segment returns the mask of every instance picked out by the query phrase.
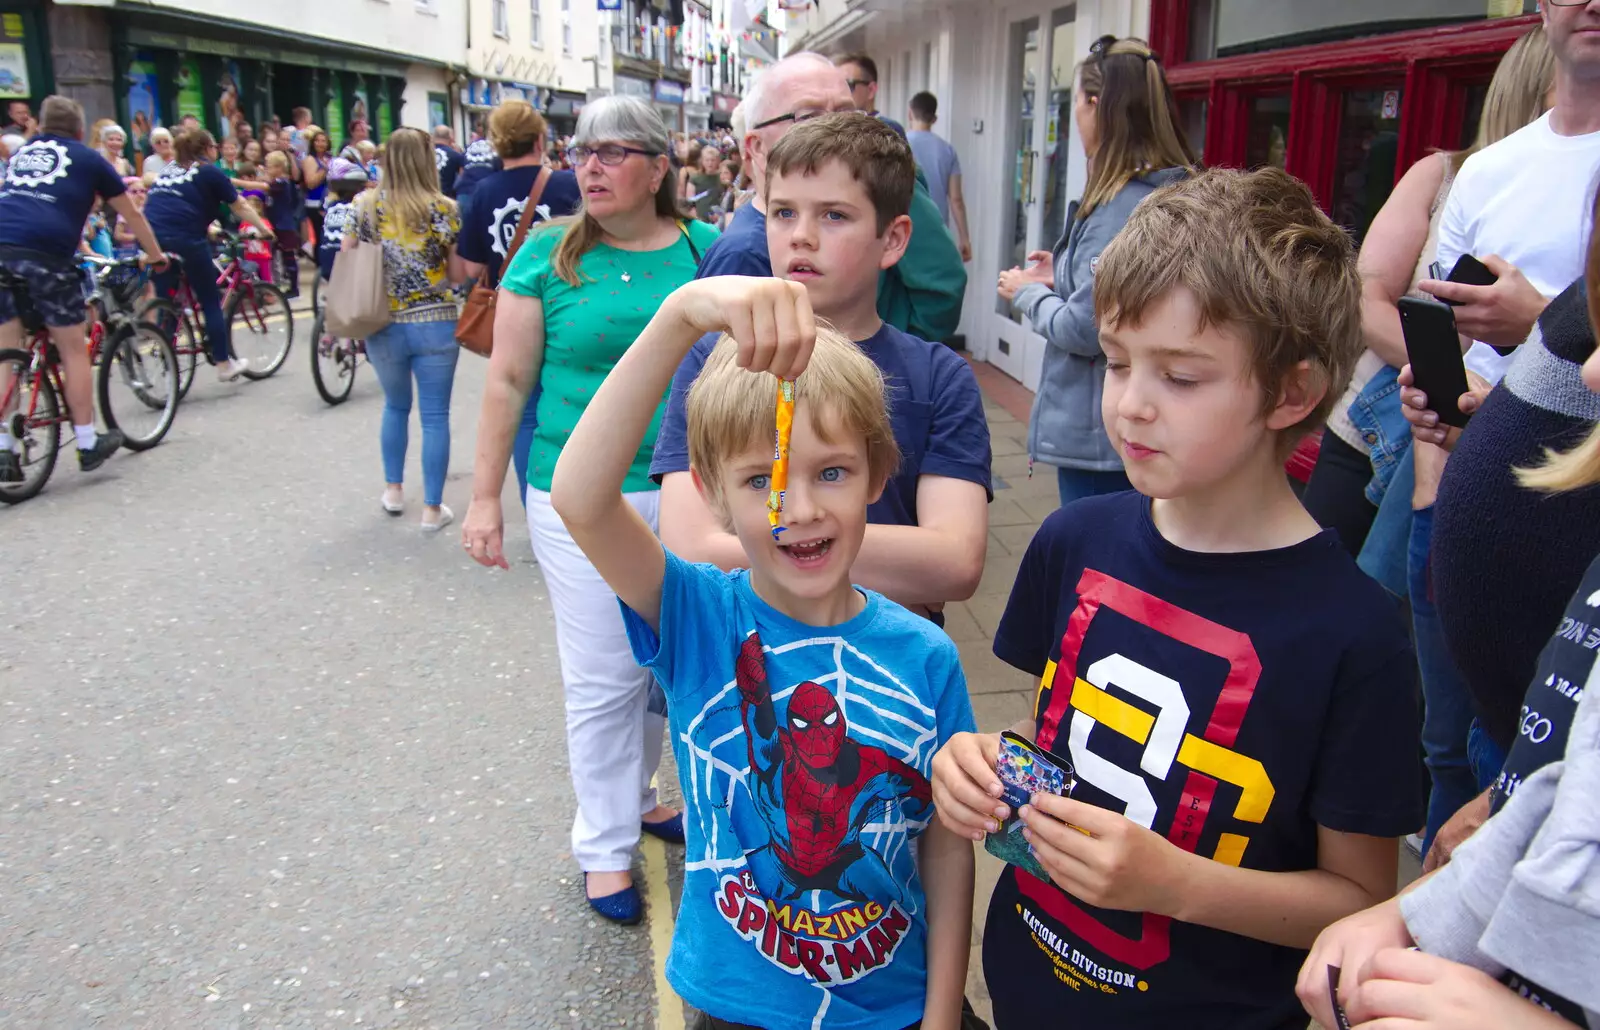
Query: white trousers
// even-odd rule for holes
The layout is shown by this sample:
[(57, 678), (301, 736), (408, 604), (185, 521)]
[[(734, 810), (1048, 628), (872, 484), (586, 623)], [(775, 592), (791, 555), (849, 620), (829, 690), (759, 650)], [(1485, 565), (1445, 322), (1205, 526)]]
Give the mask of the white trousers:
[[(527, 488), (527, 515), (532, 546), (544, 576), (555, 616), (558, 650), (564, 688), (569, 765), (577, 802), (571, 842), (574, 857), (584, 872), (612, 872), (629, 870), (639, 840), (641, 816), (655, 808), (658, 800), (652, 784), (661, 756), (665, 723), (664, 706), (654, 713), (648, 711), (653, 676), (633, 660), (617, 598), (572, 538), (551, 506), (549, 493)], [(654, 530), (658, 529), (659, 492), (649, 491), (624, 495)]]

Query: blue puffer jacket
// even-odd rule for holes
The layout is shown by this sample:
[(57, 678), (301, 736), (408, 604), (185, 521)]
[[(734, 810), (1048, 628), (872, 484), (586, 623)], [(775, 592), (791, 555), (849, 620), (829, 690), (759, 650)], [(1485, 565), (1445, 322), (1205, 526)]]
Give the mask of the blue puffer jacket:
[(1074, 220), (1054, 249), (1055, 289), (1036, 283), (1019, 288), (1012, 304), (1049, 343), (1043, 359), (1040, 385), (1031, 411), (1028, 444), (1031, 459), (1059, 467), (1100, 471), (1120, 470), (1123, 464), (1106, 436), (1100, 415), (1106, 359), (1099, 345), (1093, 300), (1094, 269), (1101, 253), (1123, 227), (1137, 205), (1155, 189), (1188, 176), (1185, 168), (1166, 168), (1135, 179), (1086, 218)]

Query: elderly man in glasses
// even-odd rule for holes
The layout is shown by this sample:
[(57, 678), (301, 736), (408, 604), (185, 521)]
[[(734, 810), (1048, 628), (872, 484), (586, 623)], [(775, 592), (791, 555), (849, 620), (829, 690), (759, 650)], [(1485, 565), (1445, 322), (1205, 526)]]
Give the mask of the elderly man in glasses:
[[(826, 113), (858, 109), (843, 70), (821, 55), (805, 51), (776, 63), (757, 78), (742, 104), (748, 127), (740, 143), (745, 166), (749, 169), (755, 193), (751, 201), (735, 213), (725, 233), (705, 253), (697, 277), (724, 275), (771, 276), (772, 269), (768, 254), (765, 195), (767, 154), (792, 126)], [(961, 255), (920, 173), (910, 212), (913, 225), (911, 241), (900, 262), (879, 277), (879, 315), (891, 325), (923, 340), (946, 341), (956, 332), (967, 277)]]

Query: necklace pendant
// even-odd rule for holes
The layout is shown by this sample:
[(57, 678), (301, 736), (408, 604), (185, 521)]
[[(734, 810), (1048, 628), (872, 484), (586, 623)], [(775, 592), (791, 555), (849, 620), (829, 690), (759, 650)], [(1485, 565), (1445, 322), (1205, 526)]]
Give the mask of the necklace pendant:
[(620, 276), (621, 281), (626, 283), (631, 281), (631, 276), (628, 272), (624, 271)]

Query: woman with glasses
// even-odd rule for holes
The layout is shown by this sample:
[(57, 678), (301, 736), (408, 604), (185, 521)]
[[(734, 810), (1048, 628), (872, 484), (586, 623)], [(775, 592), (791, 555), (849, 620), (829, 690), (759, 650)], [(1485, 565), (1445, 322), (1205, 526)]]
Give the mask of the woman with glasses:
[[(666, 708), (658, 692), (652, 702), (651, 677), (633, 661), (616, 598), (576, 545), (549, 504), (551, 474), (564, 443), (594, 392), (671, 291), (694, 277), (700, 255), (717, 235), (709, 225), (679, 220), (667, 131), (650, 104), (632, 96), (610, 96), (590, 103), (582, 111), (569, 155), (584, 203), (578, 216), (534, 229), (504, 271), (496, 316), (495, 339), (480, 417), (472, 503), (463, 527), (463, 546), (481, 565), (509, 568), (503, 553), (502, 487), (520, 415), (536, 383), (540, 386), (536, 429), (527, 469), (526, 507), (530, 536), (554, 609), (566, 704), (569, 759), (578, 808), (572, 831), (572, 852), (583, 872), (589, 905), (607, 920), (629, 925), (639, 922), (642, 904), (629, 872), (641, 831), (675, 843), (683, 840), (682, 814), (658, 805), (651, 784), (661, 753)], [(625, 495), (653, 529), (658, 523), (658, 491), (648, 474), (654, 433), (640, 447)]]

